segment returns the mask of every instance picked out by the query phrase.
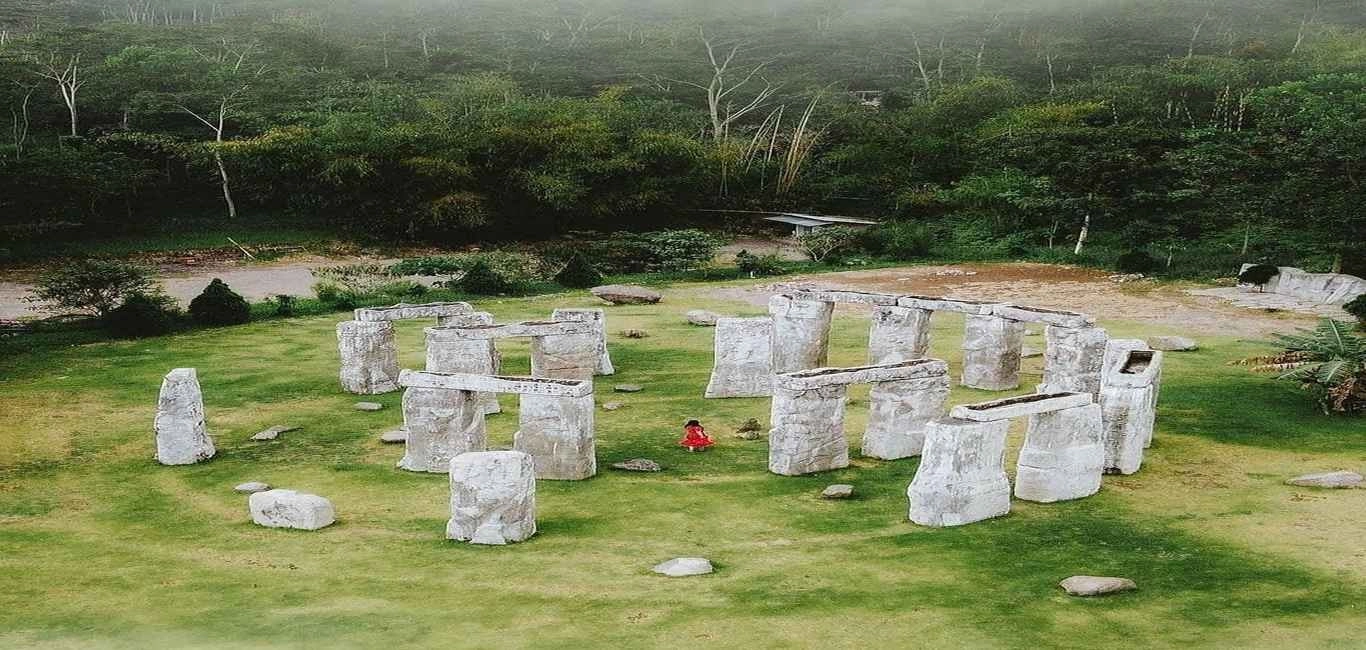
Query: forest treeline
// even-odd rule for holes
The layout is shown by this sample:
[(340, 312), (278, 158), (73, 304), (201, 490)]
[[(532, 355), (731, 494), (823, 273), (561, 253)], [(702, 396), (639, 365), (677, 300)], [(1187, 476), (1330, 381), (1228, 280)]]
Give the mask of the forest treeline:
[(784, 210), (866, 215), (919, 223), (960, 250), (1003, 256), (1036, 249), (1079, 250), (1078, 238), (1120, 249), (1230, 263), (1247, 260), (1366, 270), (1366, 192), (1366, 0), (1150, 0), (774, 2), (359, 0), (0, 0), (0, 119), (0, 224), (8, 241), (134, 231), (197, 218), (250, 224), (288, 218), (368, 236), (450, 243), (547, 237), (573, 230), (651, 229), (734, 219), (709, 210)]

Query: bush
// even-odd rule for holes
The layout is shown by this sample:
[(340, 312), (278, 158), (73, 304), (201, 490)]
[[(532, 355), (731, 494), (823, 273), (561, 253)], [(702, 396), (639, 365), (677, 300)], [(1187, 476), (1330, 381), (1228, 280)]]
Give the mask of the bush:
[(298, 302), (295, 296), (284, 294), (273, 296), (274, 308), (274, 315), (281, 317), (290, 317), (295, 315), (297, 311)]
[(121, 338), (138, 338), (161, 335), (173, 330), (178, 313), (174, 306), (174, 301), (165, 295), (139, 292), (131, 295), (118, 307), (109, 311), (103, 318), (106, 327), (112, 335)]
[(250, 322), (250, 306), (242, 296), (233, 291), (219, 279), (215, 277), (200, 295), (193, 299), (189, 306), (189, 314), (194, 321), (204, 325), (217, 326), (241, 324)]
[(620, 232), (612, 233), (580, 232), (575, 235), (583, 240), (580, 248), (595, 260), (599, 271), (609, 273), (676, 272), (696, 270), (709, 264), (722, 241), (705, 231), (693, 229), (637, 233)]
[(512, 289), (511, 284), (481, 260), (474, 263), (459, 281), (459, 287), (468, 293), (475, 295), (495, 295), (507, 293)]
[(1243, 359), (1234, 363), (1252, 365), (1254, 371), (1278, 373), (1278, 379), (1297, 381), (1303, 389), (1314, 395), (1325, 413), (1358, 413), (1366, 410), (1366, 338), (1348, 331), (1350, 325), (1324, 317), (1314, 330), (1300, 330), (1296, 335), (1276, 334), (1276, 344), (1283, 348), (1282, 352), (1273, 355)]
[(415, 298), (420, 298), (426, 295), (430, 290), (428, 286), (419, 282), (408, 280), (403, 280), (383, 285), (376, 290), (376, 294), (395, 297), (400, 299)]
[(603, 276), (588, 260), (582, 253), (577, 251), (571, 255), (565, 266), (555, 276), (555, 282), (565, 287), (574, 288), (589, 288), (602, 284)]
[(751, 278), (765, 276), (778, 275), (785, 272), (781, 257), (775, 254), (754, 255), (746, 250), (742, 250), (736, 255), (735, 262), (737, 267), (741, 273)]
[(1149, 273), (1157, 267), (1157, 260), (1145, 251), (1134, 249), (1122, 254), (1116, 259), (1115, 264), (1116, 269), (1123, 273)]
[(75, 261), (40, 275), (28, 301), (47, 304), (48, 306), (82, 311), (102, 317), (134, 295), (154, 292), (154, 285), (145, 270), (137, 266), (117, 261), (87, 259)]
[(911, 260), (925, 257), (929, 255), (934, 239), (933, 235), (929, 228), (923, 224), (905, 221), (896, 221), (879, 224), (864, 230), (859, 237), (859, 242), (869, 253), (895, 260)]
[(1344, 310), (1356, 318), (1358, 323), (1358, 329), (1366, 330), (1366, 294), (1360, 294), (1344, 305)]
[(849, 249), (853, 247), (858, 238), (858, 232), (851, 228), (843, 226), (831, 226), (822, 228), (797, 236), (797, 242), (799, 246), (810, 258), (814, 262), (820, 263), (832, 255)]
[(1256, 285), (1262, 287), (1279, 273), (1278, 267), (1266, 264), (1254, 264), (1241, 272), (1238, 276), (1239, 283)]

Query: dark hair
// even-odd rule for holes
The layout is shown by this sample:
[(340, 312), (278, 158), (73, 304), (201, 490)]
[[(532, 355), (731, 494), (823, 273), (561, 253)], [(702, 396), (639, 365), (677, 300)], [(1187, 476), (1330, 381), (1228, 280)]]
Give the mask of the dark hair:
[(685, 423), (685, 427), (690, 426), (701, 426), (699, 421), (695, 419), (691, 419), (693, 420), (690, 420)]

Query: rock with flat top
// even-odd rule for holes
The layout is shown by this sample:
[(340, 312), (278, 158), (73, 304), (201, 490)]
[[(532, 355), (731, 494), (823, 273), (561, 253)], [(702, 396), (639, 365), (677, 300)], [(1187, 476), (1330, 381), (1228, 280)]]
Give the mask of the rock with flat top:
[(1136, 583), (1130, 579), (1119, 577), (1108, 577), (1079, 575), (1067, 578), (1058, 584), (1070, 595), (1077, 596), (1099, 596), (1138, 589)]
[(717, 313), (705, 310), (691, 310), (686, 312), (685, 316), (689, 324), (702, 327), (712, 327), (716, 326), (717, 320), (723, 316)]
[(1198, 349), (1198, 343), (1194, 340), (1186, 337), (1176, 336), (1156, 336), (1148, 338), (1147, 342), (1152, 349), (1162, 351), (1193, 351)]
[(451, 459), (449, 467), (451, 517), (447, 526), (447, 538), (474, 544), (499, 545), (522, 541), (535, 534), (535, 463), (530, 455), (517, 451), (482, 451), (461, 454)]
[(630, 339), (641, 339), (648, 338), (649, 336), (648, 332), (638, 329), (627, 329), (620, 333), (622, 337)]
[(708, 559), (697, 557), (682, 557), (672, 559), (654, 566), (652, 570), (654, 573), (670, 577), (682, 577), (709, 574), (714, 570), (712, 565)]
[(649, 459), (637, 458), (615, 463), (611, 466), (615, 469), (627, 471), (646, 472), (659, 472), (662, 468), (658, 463)]
[(249, 508), (254, 523), (261, 526), (279, 528), (290, 528), (304, 530), (316, 530), (335, 523), (335, 515), (333, 506), (329, 500), (321, 496), (299, 492), (292, 490), (274, 489), (251, 494), (249, 498)]
[(1348, 471), (1326, 472), (1303, 475), (1288, 480), (1287, 484), (1296, 486), (1338, 489), (1360, 487), (1363, 482), (1363, 476), (1359, 473)]
[(613, 411), (618, 410), (624, 407), (626, 405), (624, 403), (617, 401), (613, 401), (611, 402), (607, 402), (602, 404), (602, 408), (607, 411)]
[(640, 392), (644, 389), (642, 386), (633, 384), (620, 384), (613, 387), (614, 392), (623, 393), (633, 393)]
[(402, 428), (385, 432), (380, 437), (380, 442), (388, 444), (395, 444), (406, 443), (408, 436), (408, 432)]
[(604, 285), (590, 289), (590, 293), (602, 300), (615, 305), (632, 304), (656, 304), (662, 300), (662, 295), (652, 290), (636, 285)]
[(275, 425), (253, 435), (250, 439), (254, 441), (264, 441), (275, 440), (281, 434), (296, 430), (300, 427), (293, 426)]
[(250, 494), (269, 490), (272, 488), (267, 483), (255, 481), (241, 483), (234, 487), (234, 491), (245, 494)]
[(378, 411), (384, 409), (383, 404), (375, 402), (357, 402), (354, 406), (356, 411), (371, 412)]
[(854, 490), (854, 486), (846, 484), (834, 484), (825, 488), (821, 494), (821, 497), (827, 499), (846, 499), (852, 497)]

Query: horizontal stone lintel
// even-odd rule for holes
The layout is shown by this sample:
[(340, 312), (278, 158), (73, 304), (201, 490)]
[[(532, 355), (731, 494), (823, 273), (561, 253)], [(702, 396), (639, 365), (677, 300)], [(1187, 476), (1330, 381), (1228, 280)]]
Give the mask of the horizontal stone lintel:
[(571, 380), (514, 376), (498, 376), (458, 373), (439, 373), (404, 369), (400, 374), (398, 385), (407, 388), (423, 388), (526, 395), (539, 395), (557, 397), (586, 397), (593, 395), (593, 383), (587, 380)]
[(974, 315), (990, 315), (999, 303), (993, 303), (949, 298), (908, 295), (902, 295), (897, 302), (897, 306), (935, 311), (942, 311), (955, 312)]
[(848, 304), (863, 304), (879, 306), (896, 306), (900, 295), (880, 293), (840, 290), (802, 289), (792, 294), (793, 299)]
[(590, 321), (527, 321), (529, 322), (489, 325), (441, 326), (424, 329), (429, 340), (439, 341), (448, 340), (487, 340), (508, 338), (553, 336), (596, 333), (600, 325)]
[(469, 313), (473, 311), (473, 307), (467, 302), (436, 302), (438, 303), (415, 304), (402, 303), (386, 307), (364, 308), (356, 309), (354, 313), (354, 320), (371, 322), (378, 321), (392, 321), (455, 316)]
[(1082, 314), (1073, 312), (1014, 305), (996, 305), (992, 311), (993, 315), (1016, 321), (1038, 323), (1068, 328), (1081, 328), (1095, 325), (1095, 318)]
[(918, 359), (904, 362), (847, 368), (819, 368), (780, 374), (776, 375), (775, 385), (788, 390), (810, 390), (823, 387), (841, 385), (876, 383), (921, 379), (938, 376), (946, 376), (948, 372), (947, 362), (936, 359)]
[(1077, 393), (1063, 392), (1025, 395), (972, 404), (955, 406), (951, 411), (950, 416), (956, 419), (983, 422), (1009, 419), (1089, 405), (1094, 401), (1090, 393)]

